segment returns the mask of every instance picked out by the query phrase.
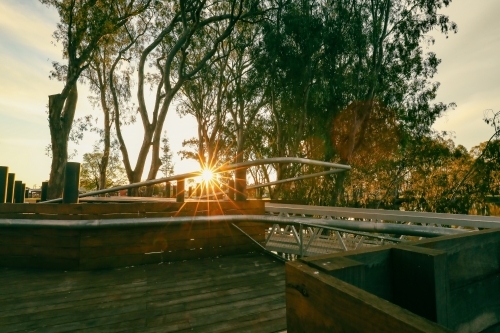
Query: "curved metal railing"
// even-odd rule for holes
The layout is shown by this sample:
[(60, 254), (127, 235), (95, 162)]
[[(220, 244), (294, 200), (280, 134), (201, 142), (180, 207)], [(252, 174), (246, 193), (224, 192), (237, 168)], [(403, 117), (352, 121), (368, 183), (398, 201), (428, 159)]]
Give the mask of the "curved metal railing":
[[(249, 167), (269, 164), (286, 163), (298, 163), (302, 164), (326, 167), (332, 168), (333, 169), (317, 173), (282, 180), (274, 182), (249, 186), (248, 189), (279, 184), (308, 178), (317, 177), (340, 172), (350, 170), (350, 166), (346, 165), (321, 161), (302, 158), (290, 157), (278, 157), (276, 158), (272, 158), (255, 160), (232, 164), (228, 164), (218, 167), (211, 171), (216, 174), (241, 169), (245, 169)], [(172, 176), (130, 184), (79, 194), (79, 197), (86, 197), (109, 193), (158, 184), (173, 181), (177, 181), (201, 176), (204, 171), (200, 170)], [(62, 201), (62, 198), (44, 201), (43, 203), (54, 203)]]

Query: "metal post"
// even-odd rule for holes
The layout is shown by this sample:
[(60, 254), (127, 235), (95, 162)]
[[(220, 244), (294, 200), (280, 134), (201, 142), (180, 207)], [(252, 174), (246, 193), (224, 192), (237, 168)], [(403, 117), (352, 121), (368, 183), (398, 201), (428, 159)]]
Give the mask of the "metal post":
[(300, 245), (300, 257), (302, 258), (304, 256), (303, 249), (304, 251), (303, 246), (303, 226), (301, 222), (299, 225), (299, 229), (300, 235), (299, 233)]
[(9, 168), (6, 166), (0, 166), (0, 204), (5, 203), (6, 203), (7, 197), (8, 176), (8, 172)]
[(229, 200), (234, 200), (234, 190), (235, 192), (234, 184), (234, 180), (232, 179), (230, 179), (228, 183), (228, 196)]
[(235, 172), (235, 188), (236, 196), (235, 200), (238, 201), (242, 201), (246, 200), (246, 193), (245, 195), (246, 189), (246, 168), (242, 168), (240, 169), (236, 169)]
[(13, 203), (15, 202), (14, 198), (15, 200), (14, 192), (15, 194), (15, 174), (13, 173), (9, 173), (8, 176), (7, 195), (6, 202), (9, 203)]
[(24, 203), (24, 196), (25, 184), (22, 183), (22, 181), (15, 181), (14, 198), (15, 203)]
[(42, 202), (47, 200), (48, 186), (48, 182), (42, 182), (41, 191), (41, 196), (40, 201)]
[(171, 196), (171, 186), (170, 182), (166, 182), (165, 185), (165, 190), (166, 194), (165, 196), (166, 198), (170, 198)]
[(185, 192), (185, 181), (184, 179), (182, 180), (178, 180), (177, 183), (177, 189), (176, 202), (184, 202)]
[(80, 164), (80, 163), (75, 162), (66, 162), (64, 188), (62, 202), (65, 203), (78, 203), (79, 201)]

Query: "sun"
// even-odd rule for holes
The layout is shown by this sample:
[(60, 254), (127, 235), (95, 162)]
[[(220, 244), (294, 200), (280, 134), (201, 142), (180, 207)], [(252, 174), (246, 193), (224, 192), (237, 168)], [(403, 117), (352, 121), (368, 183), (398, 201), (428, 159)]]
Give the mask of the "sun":
[(202, 181), (205, 183), (207, 183), (211, 182), (214, 178), (214, 173), (209, 169), (204, 169), (201, 174)]

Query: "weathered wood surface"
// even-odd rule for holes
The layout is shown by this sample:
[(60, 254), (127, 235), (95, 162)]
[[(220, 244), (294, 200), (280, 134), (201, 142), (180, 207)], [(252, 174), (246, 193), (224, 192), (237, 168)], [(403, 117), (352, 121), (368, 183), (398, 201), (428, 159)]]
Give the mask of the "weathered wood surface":
[(417, 332), (421, 333), (436, 332), (450, 332), (449, 330), (376, 296), (327, 274), (302, 262), (287, 262), (286, 267), (286, 284), (287, 322), (288, 332)]
[(0, 268), (0, 333), (25, 331), (48, 332), (239, 332), (276, 332), (286, 330), (284, 282), (284, 268), (282, 263), (276, 262), (263, 255), (254, 254), (179, 262), (168, 264), (139, 266), (110, 270), (66, 272), (62, 271)]
[[(287, 306), (290, 310), (301, 306), (306, 310), (288, 312), (289, 328), (293, 327), (290, 321), (309, 321), (308, 317), (316, 317), (316, 322), (322, 322), (333, 325), (332, 331), (359, 330), (352, 325), (365, 325), (372, 321), (364, 316), (350, 319), (361, 322), (353, 324), (339, 318), (331, 311), (351, 311), (356, 312), (354, 304), (361, 303), (369, 307), (377, 307), (381, 304), (389, 303), (399, 310), (391, 310), (397, 314), (404, 308), (413, 314), (437, 323), (453, 331), (464, 333), (472, 333), (485, 331), (492, 332), (499, 328), (500, 318), (500, 229), (493, 229), (454, 236), (447, 236), (405, 244), (326, 255), (301, 259), (302, 266), (296, 267), (291, 264), (298, 272), (290, 271), (294, 280), (286, 285), (300, 292), (312, 288), (319, 289), (318, 294), (327, 299), (335, 298), (335, 306), (325, 301), (319, 301), (309, 296), (302, 299), (287, 289)], [(402, 317), (393, 316), (391, 311), (384, 314), (377, 314), (387, 327), (398, 323)], [(378, 308), (383, 312), (390, 308)], [(329, 280), (330, 276), (339, 280)], [(393, 331), (406, 331), (401, 328)], [(311, 270), (315, 270), (315, 274), (310, 274)], [(427, 331), (419, 326), (420, 331)]]
[(56, 204), (4, 204), (0, 205), (0, 219), (34, 219), (71, 220), (131, 218), (148, 217), (193, 216), (236, 215), (264, 215), (264, 202), (256, 200), (250, 200), (242, 202), (222, 201), (189, 201), (182, 203), (175, 202), (170, 199), (161, 199), (157, 198), (153, 201), (145, 202), (139, 202), (135, 199), (130, 202), (124, 202), (102, 201), (104, 203)]
[[(178, 224), (154, 226), (106, 227), (83, 229), (44, 227), (8, 227), (0, 228), (0, 266), (9, 267), (54, 268), (80, 270), (111, 268), (135, 265), (187, 260), (233, 254), (239, 254), (256, 250), (255, 244), (238, 230), (225, 222), (207, 221), (202, 223), (190, 222)], [(261, 223), (237, 222), (238, 226), (254, 239), (263, 242), (266, 225)]]

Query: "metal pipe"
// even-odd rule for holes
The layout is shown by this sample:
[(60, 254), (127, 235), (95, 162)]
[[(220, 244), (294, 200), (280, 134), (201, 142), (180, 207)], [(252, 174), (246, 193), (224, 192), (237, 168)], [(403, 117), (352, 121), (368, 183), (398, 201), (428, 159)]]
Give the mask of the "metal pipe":
[(270, 255), (270, 256), (283, 262), (286, 262), (286, 260), (282, 257), (275, 254), (270, 251), (269, 251), (261, 244), (255, 240), (249, 235), (247, 233), (237, 226), (235, 224), (231, 223), (231, 225), (237, 229), (246, 236), (250, 240), (262, 250), (265, 254)]
[(328, 175), (335, 173), (343, 172), (346, 170), (340, 169), (332, 169), (334, 170), (330, 170), (322, 172), (305, 175), (281, 180), (262, 184), (256, 184), (248, 186), (247, 185), (247, 189), (252, 189), (270, 186), (288, 182), (295, 181), (312, 178)]
[[(339, 164), (302, 158), (288, 157), (278, 157), (274, 158), (262, 159), (232, 164), (224, 165), (214, 170), (213, 173), (219, 173), (260, 165), (282, 163), (297, 163), (327, 167), (345, 170), (350, 170), (351, 166)], [(105, 189), (80, 194), (79, 197), (84, 197), (91, 196), (135, 188), (143, 186), (148, 186), (169, 181), (175, 181), (184, 179), (197, 177), (202, 175), (202, 171), (196, 171), (168, 177), (151, 180)], [(45, 201), (45, 203), (51, 203), (60, 202), (62, 198)], [(262, 184), (266, 186), (268, 184)]]
[(294, 218), (278, 216), (256, 215), (219, 215), (216, 216), (174, 217), (155, 217), (149, 218), (86, 220), (52, 220), (0, 219), (0, 226), (33, 226), (61, 228), (83, 229), (105, 227), (124, 227), (166, 225), (188, 223), (202, 223), (211, 221), (232, 222), (258, 222), (299, 226), (301, 223), (314, 225), (317, 227), (327, 226), (340, 228), (348, 230), (382, 233), (430, 237), (436, 237), (446, 235), (462, 234), (469, 231), (458, 229), (435, 227), (427, 227), (411, 225), (403, 225), (388, 223), (362, 222), (339, 220), (322, 220), (311, 218)]

